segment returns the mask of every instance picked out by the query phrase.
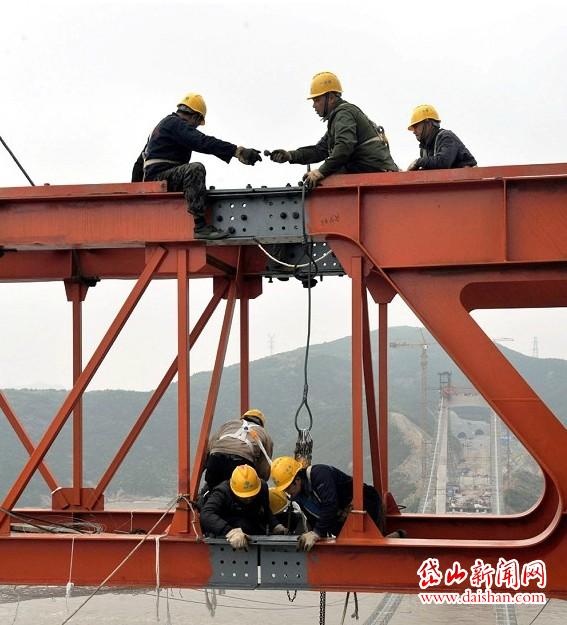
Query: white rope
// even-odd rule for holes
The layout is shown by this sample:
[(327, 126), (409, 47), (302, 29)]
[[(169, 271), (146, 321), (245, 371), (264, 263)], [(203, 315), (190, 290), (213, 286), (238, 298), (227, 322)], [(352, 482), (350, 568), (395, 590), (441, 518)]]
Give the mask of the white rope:
[(156, 620), (159, 624), (160, 618), (159, 612), (160, 590), (160, 539), (167, 535), (163, 534), (155, 537), (155, 562), (156, 584)]
[(72, 591), (74, 587), (74, 583), (72, 581), (72, 574), (74, 554), (74, 548), (75, 536), (72, 537), (71, 550), (70, 562), (69, 571), (69, 576), (68, 581), (66, 585), (66, 594), (65, 592), (66, 604), (71, 595)]
[(65, 596), (65, 601), (67, 613), (69, 612), (69, 604), (68, 602), (71, 596), (74, 585), (72, 581), (72, 572), (74, 556), (74, 548), (75, 536), (72, 537), (70, 561), (68, 581), (66, 585)]
[(180, 495), (178, 500), (184, 500), (191, 512), (191, 517), (190, 521), (197, 543), (201, 541), (203, 537), (198, 533), (196, 525), (196, 513), (193, 505), (191, 501), (184, 495)]
[(217, 597), (215, 589), (210, 589), (211, 597), (209, 597), (209, 590), (205, 588), (204, 590), (205, 598), (206, 605), (209, 611), (211, 617), (214, 617), (215, 615), (217, 604)]
[[(278, 259), (272, 255), (256, 240), (255, 241), (258, 246), (265, 255), (273, 261), (282, 266), (295, 269), (296, 268), (300, 268), (307, 267), (312, 264), (312, 262), (301, 264), (293, 264), (287, 263)], [(332, 249), (330, 249), (318, 259), (314, 259), (313, 263), (318, 263), (332, 253)]]
[(61, 622), (61, 625), (65, 625), (67, 623), (88, 603), (115, 574), (151, 536), (152, 533), (170, 511), (177, 503), (181, 499), (186, 499), (183, 497), (176, 497), (155, 524), (123, 559), (115, 568), (99, 585), (67, 618)]

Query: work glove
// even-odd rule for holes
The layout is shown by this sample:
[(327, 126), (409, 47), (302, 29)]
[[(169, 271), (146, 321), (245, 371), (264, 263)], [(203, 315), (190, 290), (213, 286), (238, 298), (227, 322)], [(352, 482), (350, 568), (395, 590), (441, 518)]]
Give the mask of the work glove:
[(300, 536), (298, 542), (298, 546), (297, 550), (307, 551), (307, 552), (311, 550), (320, 537), (316, 532), (312, 531), (308, 531)]
[(277, 163), (283, 163), (291, 161), (291, 156), (290, 152), (283, 149), (276, 149), (271, 152), (270, 157), (271, 160)]
[(417, 163), (418, 159), (416, 159), (408, 166), (407, 171), (414, 171), (420, 169), (417, 167)]
[(272, 533), (274, 535), (287, 535), (289, 534), (289, 530), (282, 524), (278, 524), (273, 528)]
[(315, 188), (320, 181), (324, 178), (319, 169), (315, 169), (304, 174), (303, 179), (304, 183), (307, 188)]
[(237, 550), (243, 550), (248, 551), (248, 537), (241, 528), (234, 528), (226, 534), (227, 540), (232, 547)]
[(259, 150), (238, 146), (235, 153), (236, 158), (242, 163), (246, 165), (253, 165), (257, 162), (262, 160)]

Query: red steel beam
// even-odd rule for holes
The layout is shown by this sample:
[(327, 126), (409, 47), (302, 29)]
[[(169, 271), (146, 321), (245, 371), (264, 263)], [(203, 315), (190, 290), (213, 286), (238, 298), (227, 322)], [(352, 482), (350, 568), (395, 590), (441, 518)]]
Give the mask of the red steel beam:
[[(154, 250), (146, 267), (104, 337), (59, 410), (2, 503), (2, 509), (11, 510), (19, 498), (48, 451), (56, 437), (64, 425), (71, 411), (89, 383), (139, 300), (145, 291), (155, 271), (166, 253), (165, 249), (159, 247)], [(9, 519), (6, 513), (0, 511), (0, 534), (9, 532)]]
[(380, 455), (380, 460), (383, 491), (381, 496), (385, 497), (389, 489), (388, 441), (388, 391), (387, 358), (388, 336), (388, 303), (378, 303), (378, 310), (378, 398), (379, 437)]
[(366, 407), (368, 423), (368, 435), (370, 447), (373, 482), (374, 487), (382, 494), (384, 491), (384, 479), (381, 472), (380, 445), (380, 440), (376, 408), (376, 399), (374, 387), (374, 381), (372, 359), (372, 352), (370, 338), (370, 332), (367, 295), (366, 286), (362, 288), (362, 316), (363, 328), (362, 326), (364, 387), (366, 396)]
[[(82, 301), (85, 299), (88, 287), (80, 282), (65, 281), (65, 287), (68, 301), (72, 302), (72, 338), (73, 386), (77, 381), (82, 370)], [(72, 424), (73, 428), (72, 440), (73, 450), (73, 470), (72, 505), (77, 506), (82, 505), (81, 496), (83, 485), (83, 422), (82, 397), (80, 397), (74, 407)]]
[(351, 268), (352, 290), (352, 430), (353, 489), (353, 507), (355, 511), (360, 511), (354, 515), (354, 529), (360, 532), (363, 530), (363, 519), (360, 513), (363, 509), (363, 432), (362, 409), (362, 394), (363, 376), (362, 365), (363, 339), (362, 334), (363, 328), (362, 295), (363, 286), (362, 277), (362, 257), (353, 257)]
[(190, 474), (190, 407), (189, 396), (190, 392), (189, 334), (189, 291), (188, 268), (188, 253), (186, 249), (179, 249), (177, 253), (178, 269), (177, 291), (178, 295), (178, 494), (189, 494)]

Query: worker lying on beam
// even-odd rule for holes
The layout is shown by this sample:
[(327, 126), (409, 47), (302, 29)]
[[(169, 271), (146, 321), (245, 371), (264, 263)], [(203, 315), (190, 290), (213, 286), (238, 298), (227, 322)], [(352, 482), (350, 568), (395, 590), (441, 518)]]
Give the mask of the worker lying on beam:
[[(300, 536), (297, 548), (309, 552), (321, 537), (338, 536), (352, 508), (353, 490), (353, 478), (333, 466), (318, 464), (305, 468), (302, 463), (290, 456), (284, 456), (274, 459), (271, 476), (276, 488), (286, 493), (292, 501), (297, 502), (305, 515), (311, 529)], [(363, 484), (363, 507), (380, 531), (384, 534), (385, 518), (380, 496), (373, 486)], [(406, 536), (402, 529), (385, 536), (389, 538), (401, 538)]]
[(247, 550), (250, 535), (259, 535), (274, 534), (283, 535), (288, 532), (283, 525), (279, 523), (271, 511), (269, 503), (269, 493), (267, 483), (261, 480), (254, 469), (248, 465), (240, 465), (234, 469), (230, 479), (223, 482), (210, 491), (201, 509), (200, 520), (202, 530), (208, 537), (225, 537), (233, 548)]
[(317, 144), (292, 150), (278, 149), (271, 151), (270, 159), (276, 163), (309, 164), (324, 161), (320, 167), (305, 174), (304, 181), (308, 186), (315, 187), (323, 178), (336, 173), (353, 173), (399, 171), (390, 153), (389, 145), (383, 128), (372, 121), (356, 106), (342, 99), (342, 86), (336, 75), (330, 72), (320, 72), (313, 77), (309, 97), (313, 102), (313, 107), (316, 112), (327, 124), (327, 131)]
[(440, 119), (436, 109), (432, 105), (427, 104), (417, 106), (413, 111), (408, 129), (413, 132), (419, 144), (420, 150), (420, 157), (412, 162), (407, 171), (418, 170), (444, 169), (474, 167), (478, 164), (474, 157), (465, 145), (452, 131), (440, 128)]
[(258, 150), (246, 148), (207, 135), (197, 130), (198, 126), (204, 125), (207, 109), (203, 97), (195, 93), (189, 93), (177, 104), (177, 111), (163, 118), (151, 133), (145, 146), (134, 166), (132, 174), (132, 182), (163, 180), (167, 182), (168, 191), (182, 191), (188, 204), (188, 209), (195, 219), (194, 236), (198, 239), (220, 239), (228, 236), (228, 232), (219, 229), (205, 221), (205, 209), (206, 187), (205, 182), (206, 170), (202, 163), (189, 163), (193, 151), (213, 155), (228, 163), (234, 157), (247, 166), (262, 160)]

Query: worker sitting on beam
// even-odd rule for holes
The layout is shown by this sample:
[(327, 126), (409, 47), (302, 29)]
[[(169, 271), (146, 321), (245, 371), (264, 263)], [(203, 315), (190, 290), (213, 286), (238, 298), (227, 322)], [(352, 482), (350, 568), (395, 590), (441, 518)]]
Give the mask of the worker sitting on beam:
[[(290, 456), (284, 456), (274, 459), (271, 475), (276, 488), (286, 493), (292, 501), (297, 502), (306, 516), (311, 530), (302, 534), (299, 539), (298, 548), (309, 552), (320, 538), (339, 534), (352, 507), (353, 491), (353, 478), (333, 466), (322, 464), (318, 464), (305, 468), (302, 463)], [(363, 502), (364, 508), (381, 532), (384, 533), (385, 520), (380, 496), (373, 486), (363, 484)], [(403, 537), (401, 531), (388, 535), (389, 539)]]
[(208, 537), (225, 537), (232, 547), (239, 550), (247, 550), (250, 535), (259, 535), (274, 534), (283, 535), (288, 532), (283, 525), (279, 523), (271, 511), (269, 503), (269, 493), (267, 483), (261, 480), (254, 469), (248, 465), (240, 465), (234, 469), (230, 479), (223, 482), (209, 492), (201, 509), (200, 520), (202, 530)]
[(408, 129), (413, 132), (419, 144), (420, 150), (420, 157), (412, 162), (407, 171), (473, 167), (477, 166), (477, 161), (465, 145), (452, 131), (440, 128), (440, 118), (436, 109), (432, 105), (426, 104), (417, 106), (413, 111)]
[(197, 130), (198, 126), (204, 125), (207, 109), (203, 97), (195, 93), (189, 93), (177, 104), (177, 111), (163, 118), (151, 133), (145, 146), (134, 166), (132, 177), (132, 182), (165, 180), (169, 191), (183, 191), (188, 205), (188, 210), (194, 217), (194, 236), (198, 239), (221, 239), (228, 236), (228, 232), (219, 229), (205, 221), (206, 171), (203, 163), (189, 163), (193, 151), (213, 155), (228, 163), (234, 157), (247, 166), (262, 160), (258, 150), (246, 148), (207, 135)]
[(308, 146), (289, 151), (284, 149), (273, 150), (270, 155), (271, 160), (278, 163), (309, 164), (324, 161), (320, 167), (305, 174), (303, 179), (307, 185), (314, 187), (324, 178), (334, 173), (353, 173), (399, 171), (390, 153), (389, 145), (383, 128), (372, 121), (356, 106), (342, 99), (342, 86), (337, 76), (330, 72), (320, 72), (313, 77), (308, 98), (312, 100), (314, 110), (327, 124), (327, 131), (316, 145)]

